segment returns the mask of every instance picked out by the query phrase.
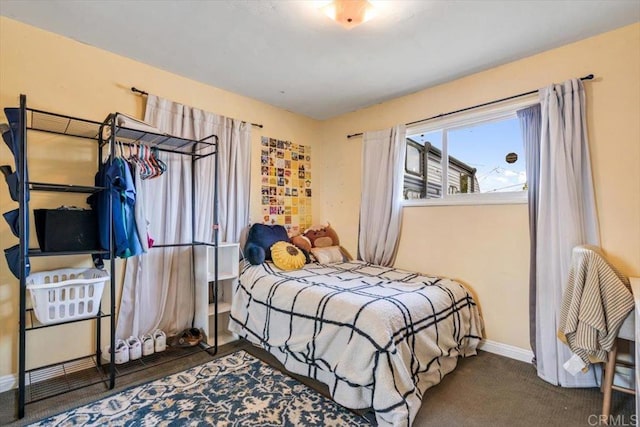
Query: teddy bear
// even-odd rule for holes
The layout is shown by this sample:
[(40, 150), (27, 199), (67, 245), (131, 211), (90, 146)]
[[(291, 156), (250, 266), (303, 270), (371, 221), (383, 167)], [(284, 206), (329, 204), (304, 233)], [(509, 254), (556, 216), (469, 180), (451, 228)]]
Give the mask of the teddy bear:
[(300, 249), (306, 254), (311, 254), (319, 261), (336, 261), (346, 259), (352, 259), (340, 245), (340, 241), (336, 232), (328, 222), (326, 225), (315, 226), (308, 229), (301, 235), (295, 236), (291, 238), (291, 243)]

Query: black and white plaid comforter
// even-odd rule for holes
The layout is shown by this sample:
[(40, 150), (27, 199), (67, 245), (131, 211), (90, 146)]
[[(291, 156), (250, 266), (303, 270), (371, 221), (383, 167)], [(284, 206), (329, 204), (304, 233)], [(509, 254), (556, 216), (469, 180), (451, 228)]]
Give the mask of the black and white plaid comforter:
[(481, 322), (475, 302), (463, 285), (452, 280), (422, 276), (415, 273), (353, 261), (329, 265), (307, 264), (304, 269), (288, 272), (281, 271), (270, 262), (256, 266), (247, 265), (243, 270), (233, 298), (229, 330), (265, 348), (277, 357), (290, 371), (314, 378), (328, 385), (335, 401), (349, 408), (373, 408), (379, 425), (407, 426), (411, 424), (421, 404), (423, 393), (431, 386), (440, 382), (443, 376), (455, 368), (458, 356), (474, 356), (481, 333)]

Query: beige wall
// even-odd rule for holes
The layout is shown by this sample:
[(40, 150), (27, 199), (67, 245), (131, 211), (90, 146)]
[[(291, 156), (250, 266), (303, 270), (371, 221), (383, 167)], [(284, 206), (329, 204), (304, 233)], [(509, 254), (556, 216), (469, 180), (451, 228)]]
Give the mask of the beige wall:
[[(640, 275), (640, 72), (640, 24), (635, 25), (531, 57), (324, 122), (314, 121), (239, 95), (230, 93), (46, 32), (0, 17), (0, 106), (16, 105), (19, 92), (28, 94), (29, 106), (99, 120), (115, 110), (141, 117), (144, 106), (142, 99), (128, 91), (134, 85), (169, 99), (231, 117), (264, 124), (264, 130), (253, 129), (252, 177), (259, 176), (259, 136), (264, 135), (314, 146), (314, 222), (330, 220), (339, 233), (342, 243), (355, 255), (360, 193), (361, 139), (346, 140), (346, 134), (386, 127), (525, 91), (592, 72), (599, 78), (586, 84), (589, 104), (588, 116), (602, 244), (613, 262), (629, 275)], [(485, 319), (487, 339), (528, 349), (527, 303), (528, 241), (526, 205), (413, 207), (405, 209), (397, 266), (457, 278), (469, 285), (478, 298)], [(93, 169), (74, 169), (75, 160), (96, 161), (91, 149), (72, 143), (63, 150), (45, 137), (36, 151), (31, 150), (30, 174), (50, 180), (90, 180)], [(0, 377), (17, 371), (17, 282), (9, 272), (4, 261), (0, 261)], [(59, 343), (80, 340), (77, 327), (50, 328), (31, 338), (30, 364), (54, 361), (79, 351), (90, 352), (90, 347), (64, 346)], [(86, 259), (33, 259), (34, 271), (86, 263)], [(36, 195), (31, 206), (55, 206), (64, 200), (52, 195)], [(0, 248), (9, 247), (16, 242), (4, 222), (0, 220)], [(260, 218), (259, 187), (254, 178), (251, 213), (253, 221)], [(2, 184), (0, 194), (2, 213), (14, 206)], [(0, 143), (0, 164), (10, 163), (9, 151)], [(81, 332), (91, 334), (86, 326)]]
[[(264, 129), (252, 128), (252, 177), (260, 177), (260, 136), (264, 135), (316, 147), (319, 122), (283, 110), (249, 98), (208, 86), (120, 56), (4, 18), (0, 16), (0, 107), (17, 106), (19, 93), (27, 94), (30, 107), (101, 121), (111, 112), (118, 111), (142, 118), (144, 107), (144, 99), (132, 93), (128, 88), (135, 86), (169, 99), (216, 113), (264, 125)], [(29, 171), (31, 180), (92, 184), (96, 158), (94, 149), (88, 141), (64, 141), (48, 136), (38, 135), (39, 143), (31, 143)], [(90, 344), (90, 327), (74, 325), (57, 327), (29, 333), (28, 365), (54, 362), (61, 359), (90, 353), (92, 347), (73, 343)], [(3, 258), (0, 263), (0, 377), (17, 371), (18, 283), (8, 270)], [(33, 193), (31, 207), (55, 207), (61, 204), (83, 204), (86, 196), (64, 197), (51, 193)], [(74, 265), (87, 265), (87, 257), (32, 258), (33, 272)], [(254, 222), (261, 219), (259, 179), (251, 194), (251, 217)], [(0, 225), (0, 249), (18, 243), (2, 219)], [(0, 203), (3, 212), (18, 206), (10, 199), (3, 179), (0, 188)], [(12, 163), (9, 151), (3, 142), (0, 146), (0, 164)], [(316, 191), (314, 197), (321, 198), (321, 191)]]
[[(588, 127), (602, 244), (610, 259), (627, 275), (640, 275), (640, 23), (604, 34), (358, 111), (324, 122), (322, 130), (323, 180), (325, 197), (321, 217), (329, 219), (338, 231), (342, 242), (354, 254), (356, 249), (361, 167), (361, 138), (346, 139), (347, 134), (378, 129), (412, 121), (527, 91), (571, 78), (593, 73), (598, 78), (586, 83), (588, 106)], [(396, 266), (460, 279), (471, 287), (477, 296), (484, 316), (487, 339), (528, 349), (528, 266), (529, 250), (527, 205), (494, 206), (408, 207), (404, 209), (402, 232)]]

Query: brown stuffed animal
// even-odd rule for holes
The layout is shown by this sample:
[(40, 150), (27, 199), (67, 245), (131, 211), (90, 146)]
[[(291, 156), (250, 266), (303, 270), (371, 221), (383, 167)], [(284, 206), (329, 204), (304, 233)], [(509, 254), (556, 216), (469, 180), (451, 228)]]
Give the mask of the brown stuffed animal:
[[(303, 251), (307, 255), (311, 253), (317, 261), (322, 263), (343, 261), (344, 260), (353, 260), (351, 256), (345, 249), (340, 246), (340, 242), (336, 231), (327, 223), (326, 225), (316, 226), (305, 231), (303, 235), (293, 236), (290, 242)], [(329, 248), (336, 247), (338, 251), (332, 251), (323, 248)], [(329, 260), (336, 256), (336, 252), (339, 259)], [(312, 260), (309, 258), (309, 262)]]
[(338, 236), (334, 229), (328, 224), (325, 226), (319, 226), (313, 227), (305, 231), (303, 236), (307, 238), (310, 242), (312, 247), (320, 247), (339, 246), (340, 244)]
[(309, 253), (312, 247), (311, 241), (308, 238), (303, 235), (298, 235), (291, 238), (291, 243), (300, 249), (301, 249)]

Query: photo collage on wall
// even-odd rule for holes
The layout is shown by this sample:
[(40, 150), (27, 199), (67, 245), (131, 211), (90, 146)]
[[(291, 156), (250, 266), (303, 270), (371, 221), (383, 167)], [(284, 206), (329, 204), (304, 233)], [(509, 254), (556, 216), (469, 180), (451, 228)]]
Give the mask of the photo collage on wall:
[(261, 141), (261, 186), (263, 223), (284, 225), (291, 237), (302, 233), (312, 225), (311, 208), (312, 187), (311, 182), (311, 147), (274, 139), (262, 136)]

